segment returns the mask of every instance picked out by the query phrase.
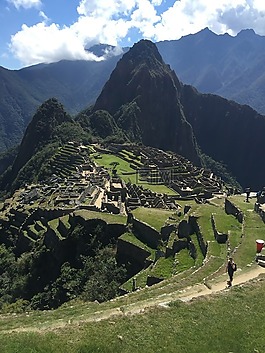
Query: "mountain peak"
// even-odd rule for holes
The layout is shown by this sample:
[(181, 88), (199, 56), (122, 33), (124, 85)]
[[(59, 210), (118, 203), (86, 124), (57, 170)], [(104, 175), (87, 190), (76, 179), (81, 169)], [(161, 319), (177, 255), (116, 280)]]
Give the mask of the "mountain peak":
[(94, 113), (99, 110), (105, 110), (114, 118), (115, 122), (120, 129), (125, 132), (130, 140), (166, 150), (171, 150), (183, 155), (195, 163), (199, 164), (198, 152), (192, 130), (182, 111), (179, 98), (181, 89), (181, 85), (175, 73), (164, 62), (155, 44), (148, 40), (142, 40), (137, 43), (124, 55), (115, 68), (97, 100), (93, 109)]
[(240, 31), (237, 35), (237, 36), (252, 37), (256, 35), (257, 35), (254, 30), (249, 28), (250, 29), (244, 29)]
[(172, 70), (164, 62), (155, 44), (149, 40), (143, 40), (138, 41), (127, 53), (126, 52), (117, 64), (109, 79), (106, 83), (94, 106), (94, 111), (99, 109), (106, 110), (111, 114), (115, 113), (118, 108), (126, 102), (130, 101), (135, 98), (136, 90), (141, 91), (145, 89), (147, 84), (156, 79), (154, 78), (160, 76), (160, 78), (167, 76), (174, 80), (175, 84), (175, 87), (179, 87), (180, 84), (176, 76), (172, 74)]
[(155, 57), (161, 61), (162, 61), (162, 58), (158, 50), (156, 45), (151, 41), (146, 39), (141, 39), (139, 42), (135, 43), (131, 49), (128, 53), (129, 53), (132, 55), (138, 54), (139, 55), (142, 57), (146, 55), (147, 54), (151, 54), (157, 56)]
[(143, 39), (138, 42), (134, 44), (132, 48), (126, 53), (125, 53), (123, 57), (123, 61), (125, 61), (131, 66), (136, 66), (142, 64), (140, 63), (145, 63), (146, 66), (151, 67), (156, 67), (160, 66), (164, 64), (162, 57), (159, 52), (156, 45), (151, 41), (149, 40)]
[(216, 33), (215, 33), (208, 28), (210, 27), (206, 27), (197, 33), (195, 34), (202, 34), (203, 33), (207, 35), (212, 35), (216, 36)]
[(60, 104), (56, 98), (50, 98), (41, 105), (33, 117), (27, 128), (21, 143), (17, 157), (13, 165), (12, 169), (13, 175), (16, 175), (22, 167), (33, 155), (41, 147), (48, 142), (57, 126), (62, 124), (64, 122), (71, 121), (70, 117), (65, 111), (61, 103)]

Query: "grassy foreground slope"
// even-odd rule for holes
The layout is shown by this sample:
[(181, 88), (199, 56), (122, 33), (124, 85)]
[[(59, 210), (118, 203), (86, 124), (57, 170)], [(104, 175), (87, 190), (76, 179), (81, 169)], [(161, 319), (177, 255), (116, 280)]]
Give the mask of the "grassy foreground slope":
[[(140, 315), (130, 315), (114, 317), (98, 322), (82, 323), (76, 324), (69, 319), (69, 323), (61, 329), (52, 329), (52, 319), (48, 331), (14, 332), (0, 332), (0, 347), (2, 353), (51, 352), (55, 353), (64, 352), (71, 353), (80, 352), (120, 352), (124, 353), (135, 352), (181, 352), (188, 352), (193, 353), (204, 352), (219, 353), (230, 352), (237, 353), (262, 352), (265, 345), (265, 338), (263, 334), (265, 327), (265, 315), (262, 309), (265, 298), (265, 278), (261, 276), (259, 280), (210, 297), (205, 297), (186, 303), (176, 301), (167, 308), (155, 308)], [(69, 308), (61, 308), (56, 316), (58, 321), (59, 312), (62, 318)], [(48, 312), (47, 317), (53, 314)]]
[[(232, 288), (210, 296), (205, 296), (186, 302), (178, 300), (178, 293), (183, 293), (194, 284), (200, 284), (200, 288), (206, 280), (210, 285), (219, 281), (224, 284), (226, 280), (224, 265), (225, 254), (223, 250), (218, 254), (214, 248), (202, 267), (191, 268), (155, 285), (102, 304), (73, 301), (56, 310), (40, 312), (36, 311), (22, 314), (12, 314), (0, 316), (0, 353), (29, 352), (65, 352), (69, 353), (82, 352), (156, 352), (189, 352), (193, 353), (204, 352), (216, 353), (231, 352), (235, 353), (264, 352), (265, 338), (263, 334), (265, 327), (265, 316), (263, 308), (265, 297), (265, 279), (264, 275), (244, 285), (238, 285)], [(256, 248), (255, 239), (264, 237), (264, 224), (253, 210), (254, 198), (247, 204), (242, 196), (236, 196), (230, 199), (244, 212), (244, 220), (240, 234), (237, 224), (232, 222), (231, 216), (219, 217), (216, 211), (217, 224), (222, 230), (226, 225), (225, 219), (229, 220), (231, 236), (235, 236), (239, 242), (232, 250), (239, 267), (238, 273), (243, 273), (256, 266), (255, 261)], [(150, 309), (143, 309), (148, 302), (165, 301), (170, 297), (174, 299), (168, 307), (154, 306)], [(202, 212), (202, 205), (196, 211), (207, 218), (208, 211)], [(202, 218), (201, 227), (207, 229), (207, 222)], [(142, 314), (136, 315), (129, 315), (137, 309)]]

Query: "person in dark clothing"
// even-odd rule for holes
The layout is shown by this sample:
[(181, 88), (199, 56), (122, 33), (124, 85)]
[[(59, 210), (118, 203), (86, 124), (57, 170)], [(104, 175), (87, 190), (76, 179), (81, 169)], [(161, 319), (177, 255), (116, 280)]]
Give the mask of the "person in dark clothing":
[(250, 188), (247, 188), (246, 191), (246, 202), (249, 202), (250, 192)]
[(230, 257), (227, 264), (227, 270), (229, 278), (228, 282), (227, 283), (230, 288), (232, 285), (233, 277), (234, 273), (236, 270), (236, 264), (234, 262), (232, 257)]

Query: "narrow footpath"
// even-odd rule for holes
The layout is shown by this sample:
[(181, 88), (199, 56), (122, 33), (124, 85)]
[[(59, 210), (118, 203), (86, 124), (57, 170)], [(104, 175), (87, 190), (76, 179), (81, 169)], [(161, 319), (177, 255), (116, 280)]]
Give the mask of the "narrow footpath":
[[(125, 315), (133, 315), (143, 313), (150, 308), (159, 306), (161, 307), (168, 308), (169, 303), (178, 300), (185, 302), (198, 298), (198, 297), (211, 295), (225, 290), (229, 290), (227, 287), (227, 274), (222, 274), (215, 283), (210, 286), (205, 284), (197, 284), (175, 292), (162, 294), (154, 298), (151, 298), (133, 303), (110, 309), (96, 311), (82, 317), (76, 317), (66, 321), (59, 320), (51, 322), (46, 322), (46, 324), (41, 324), (37, 326), (28, 326), (10, 329), (1, 331), (1, 333), (22, 332), (45, 332), (83, 324), (84, 323), (100, 321)], [(233, 286), (240, 285), (256, 278), (260, 275), (265, 273), (265, 268), (253, 263), (249, 269), (249, 270), (242, 272), (239, 268), (234, 277)]]

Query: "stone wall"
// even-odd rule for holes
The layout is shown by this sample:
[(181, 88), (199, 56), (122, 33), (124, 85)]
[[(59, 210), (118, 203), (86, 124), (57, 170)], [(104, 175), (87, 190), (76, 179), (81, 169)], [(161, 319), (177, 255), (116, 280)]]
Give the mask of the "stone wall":
[(145, 243), (149, 246), (153, 248), (157, 248), (161, 240), (161, 236), (160, 233), (149, 225), (133, 217), (132, 218), (132, 223), (134, 228), (138, 235), (140, 240)]
[(179, 223), (178, 228), (178, 237), (181, 238), (189, 238), (190, 234), (192, 233), (191, 228), (191, 227), (190, 223), (186, 220), (183, 220)]
[(220, 243), (226, 243), (226, 242), (228, 238), (228, 234), (219, 232), (217, 229), (216, 224), (213, 213), (211, 216), (211, 222), (214, 234), (214, 236), (217, 242)]
[(180, 251), (184, 249), (188, 248), (188, 243), (187, 239), (175, 239), (173, 243), (172, 247), (167, 247), (166, 250), (165, 257), (173, 256)]
[(201, 230), (197, 221), (198, 218), (195, 216), (190, 216), (189, 218), (189, 222), (192, 228), (193, 232), (195, 232), (197, 237), (200, 248), (203, 255), (205, 258), (207, 251), (207, 244), (204, 239), (202, 234)]
[(147, 283), (146, 281), (147, 286), (151, 286), (155, 284), (159, 283), (164, 280), (164, 278), (160, 278), (152, 276), (148, 276), (147, 279)]
[(54, 230), (50, 228), (48, 228), (48, 229), (44, 235), (44, 243), (47, 248), (51, 249), (55, 249), (60, 241), (60, 240)]
[(189, 251), (191, 257), (195, 260), (197, 256), (197, 253), (196, 248), (193, 242), (191, 241), (189, 241), (187, 245), (187, 247)]
[(176, 230), (176, 228), (175, 224), (168, 224), (170, 225), (163, 226), (161, 229), (161, 234), (162, 240), (168, 240), (169, 237), (172, 232)]
[(64, 221), (63, 223), (59, 217), (58, 227), (57, 228), (60, 234), (64, 237), (66, 237), (69, 231), (69, 227), (68, 229), (65, 224), (64, 225)]
[(78, 223), (86, 228), (88, 232), (93, 232), (93, 231), (97, 226), (101, 226), (103, 235), (105, 236), (101, 239), (105, 238), (108, 243), (110, 238), (114, 238), (116, 239), (121, 235), (126, 232), (126, 226), (125, 224), (113, 223), (108, 224), (103, 220), (99, 218), (92, 219), (86, 220), (83, 217), (79, 216), (75, 216), (74, 214), (70, 214), (69, 217), (69, 222), (72, 227), (75, 227)]
[(22, 226), (23, 228), (30, 224), (33, 224), (34, 222), (35, 221), (43, 219), (47, 222), (53, 219), (61, 217), (70, 213), (75, 209), (47, 209), (37, 208), (34, 212), (29, 215), (25, 221)]
[(134, 244), (129, 242), (122, 239), (118, 239), (117, 244), (117, 259), (119, 260), (126, 259), (126, 261), (130, 260), (131, 262), (135, 262), (142, 267), (144, 267), (150, 264), (150, 261), (147, 261), (147, 259), (151, 254), (150, 252), (146, 250), (141, 248)]
[(225, 200), (225, 211), (227, 214), (231, 214), (236, 217), (237, 220), (241, 223), (243, 223), (243, 216), (244, 218), (243, 212), (239, 209), (227, 198)]
[(264, 204), (261, 204), (257, 202), (256, 204), (255, 202), (254, 209), (260, 216), (264, 223), (265, 221), (265, 209)]

